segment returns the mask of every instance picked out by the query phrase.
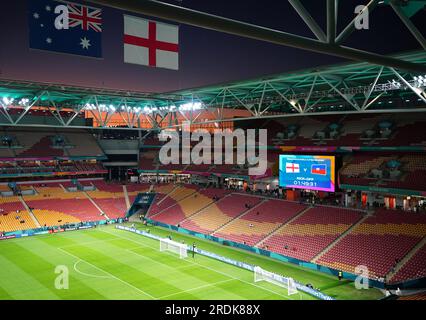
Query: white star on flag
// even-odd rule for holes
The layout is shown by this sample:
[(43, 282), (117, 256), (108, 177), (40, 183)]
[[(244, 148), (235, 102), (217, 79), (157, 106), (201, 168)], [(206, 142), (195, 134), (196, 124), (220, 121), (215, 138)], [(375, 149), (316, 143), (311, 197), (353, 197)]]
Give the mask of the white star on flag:
[(91, 46), (90, 41), (90, 40), (85, 37), (83, 38), (81, 38), (81, 40), (80, 45), (81, 45), (83, 49), (89, 49), (89, 46)]
[(51, 42), (52, 44), (52, 39), (51, 38), (47, 38), (46, 41), (46, 42), (50, 44)]
[(48, 4), (46, 7), (46, 11), (51, 11), (51, 8)]
[(34, 13), (33, 16), (36, 20), (37, 19), (39, 18), (39, 14), (38, 13)]

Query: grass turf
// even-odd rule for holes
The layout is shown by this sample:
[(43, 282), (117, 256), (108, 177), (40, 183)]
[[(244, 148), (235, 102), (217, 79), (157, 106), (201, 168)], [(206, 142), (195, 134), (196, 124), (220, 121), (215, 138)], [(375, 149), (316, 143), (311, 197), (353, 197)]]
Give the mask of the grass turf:
[[(112, 225), (95, 229), (9, 240), (0, 242), (0, 286), (0, 299), (166, 299), (213, 299), (222, 300), (245, 299), (271, 299), (286, 300), (315, 299), (309, 295), (301, 293), (289, 297), (285, 289), (272, 284), (263, 282), (253, 283), (253, 273), (206, 257), (197, 255), (183, 260), (173, 253), (159, 251), (159, 242), (133, 233), (117, 230)], [(196, 242), (198, 247), (234, 259), (263, 267), (264, 269), (290, 276), (303, 283), (311, 283), (325, 293), (339, 299), (379, 299), (382, 295), (377, 289), (356, 290), (351, 282), (339, 282), (336, 278), (313, 271), (282, 263), (263, 257), (177, 233), (157, 227), (149, 227), (151, 233), (163, 236), (172, 235), (174, 240), (184, 240), (188, 243)], [(69, 271), (69, 289), (59, 290), (55, 288), (56, 266), (66, 266)], [(139, 225), (142, 230), (147, 228)]]

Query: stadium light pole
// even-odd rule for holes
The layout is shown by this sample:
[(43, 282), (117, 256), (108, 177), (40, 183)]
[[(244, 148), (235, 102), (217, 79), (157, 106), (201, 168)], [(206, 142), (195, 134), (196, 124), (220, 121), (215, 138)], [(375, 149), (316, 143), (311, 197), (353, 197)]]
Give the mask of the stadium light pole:
[(194, 26), (244, 37), (292, 47), (340, 57), (352, 60), (367, 62), (373, 64), (391, 67), (401, 70), (416, 72), (426, 72), (426, 66), (397, 59), (390, 57), (357, 49), (343, 46), (332, 43), (326, 43), (312, 39), (284, 32), (227, 18), (153, 0), (87, 0), (95, 4), (102, 5), (130, 12), (152, 16)]

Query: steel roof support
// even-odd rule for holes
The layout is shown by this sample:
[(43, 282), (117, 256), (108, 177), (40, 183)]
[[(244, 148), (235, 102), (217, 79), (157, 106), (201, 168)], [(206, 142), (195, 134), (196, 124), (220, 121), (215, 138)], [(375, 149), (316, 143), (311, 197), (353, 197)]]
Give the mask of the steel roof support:
[(420, 89), (421, 88), (414, 87), (402, 76), (398, 73), (395, 69), (391, 68), (392, 72), (411, 90), (424, 102), (426, 103), (426, 96), (424, 90)]
[(361, 110), (365, 110), (369, 99), (383, 71), (384, 67), (381, 67), (375, 79), (374, 80), (373, 84), (372, 84), (370, 89), (367, 93), (365, 99), (365, 100), (361, 108)]
[(400, 7), (395, 1), (391, 0), (389, 3), (395, 12), (413, 35), (424, 49), (425, 51), (426, 49), (426, 40), (422, 34), (418, 29), (412, 22), (409, 17), (407, 17)]
[(230, 93), (238, 102), (239, 103), (243, 106), (251, 113), (254, 115), (256, 115), (256, 113), (251, 110), (252, 108), (242, 101), (229, 89), (226, 89), (226, 91)]
[(157, 1), (149, 0), (89, 0), (90, 2), (131, 12), (152, 16), (190, 25), (217, 31), (262, 41), (278, 44), (340, 57), (352, 60), (362, 61), (401, 69), (419, 72), (426, 72), (426, 66), (413, 63), (377, 54), (343, 46), (332, 45), (308, 38), (280, 31), (222, 17)]
[(336, 35), (336, 12), (337, 8), (336, 4), (336, 0), (327, 0), (327, 6), (326, 4), (327, 10), (327, 41), (330, 45), (335, 43)]
[(310, 99), (318, 77), (319, 76), (315, 75), (313, 82), (308, 95), (306, 99), (305, 100), (305, 104), (303, 108), (304, 113), (305, 112), (308, 106), (309, 102)]
[(317, 38), (319, 40), (323, 42), (327, 42), (327, 38), (321, 27), (320, 27), (299, 0), (288, 0), (289, 2), (293, 7), (306, 24)]
[(350, 100), (347, 96), (347, 94), (342, 93), (339, 89), (326, 79), (321, 75), (319, 76), (335, 91), (345, 100), (356, 109), (359, 110), (360, 110), (360, 108)]
[(49, 111), (58, 121), (59, 122), (64, 126), (65, 126), (65, 122), (62, 117), (60, 113), (60, 111), (57, 107), (55, 102), (53, 101), (52, 100), (49, 92), (47, 92), (48, 99), (54, 108), (52, 108), (49, 106), (47, 107)]
[(13, 123), (13, 119), (12, 118), (8, 112), (7, 110), (7, 106), (3, 103), (4, 102), (0, 100), (0, 103), (1, 109), (0, 109), (4, 115), (10, 123)]
[(21, 120), (28, 112), (39, 100), (41, 96), (45, 94), (45, 91), (43, 91), (36, 95), (36, 99), (35, 99), (26, 107), (25, 108), (23, 113), (16, 119), (14, 123), (15, 125), (19, 123)]
[(336, 43), (339, 44), (343, 42), (355, 29), (355, 24), (358, 19), (363, 15), (367, 9), (370, 14), (375, 8), (379, 2), (379, 0), (371, 0), (357, 16), (351, 21), (337, 37), (336, 39)]

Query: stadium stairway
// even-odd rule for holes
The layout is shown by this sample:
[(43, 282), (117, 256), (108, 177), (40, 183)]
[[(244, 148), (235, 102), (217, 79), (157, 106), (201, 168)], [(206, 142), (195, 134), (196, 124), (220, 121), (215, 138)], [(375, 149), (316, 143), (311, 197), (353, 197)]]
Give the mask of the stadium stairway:
[[(171, 205), (148, 217), (150, 218), (154, 218), (159, 215), (169, 210), (177, 205), (179, 205), (182, 201), (191, 197), (196, 193), (198, 192), (194, 190), (195, 191), (181, 198)], [(167, 196), (165, 197), (159, 201), (158, 202), (157, 204), (161, 204), (163, 201)], [(171, 193), (170, 191), (169, 196)], [(201, 188), (200, 191), (202, 190)], [(182, 220), (181, 222), (183, 222)]]
[(387, 274), (385, 278), (393, 280), (392, 279), (407, 263), (425, 244), (426, 246), (426, 237), (424, 237), (419, 243), (410, 250), (407, 254), (397, 265), (394, 270), (392, 270)]
[[(203, 211), (213, 204), (217, 202), (213, 201), (215, 200), (211, 200), (208, 204), (195, 211), (191, 214), (186, 217), (186, 218), (179, 222), (179, 224), (181, 224), (189, 220), (195, 216), (199, 213)], [(229, 195), (225, 195), (222, 199), (230, 195), (228, 194)], [(205, 189), (202, 189), (199, 191), (203, 190)], [(220, 198), (219, 202), (221, 200)]]
[(330, 250), (341, 240), (347, 235), (355, 228), (359, 225), (363, 223), (369, 216), (367, 215), (360, 219), (348, 229), (344, 232), (336, 239), (325, 248), (316, 256), (311, 260), (312, 263), (316, 263), (322, 256)]
[(176, 191), (181, 188), (181, 186), (177, 186), (175, 187), (167, 194), (159, 201), (158, 201), (157, 205), (161, 205), (162, 202), (172, 194)]
[(43, 227), (41, 225), (35, 216), (32, 211), (26, 203), (22, 196), (19, 196), (19, 198), (21, 202), (27, 211), (29, 215), (33, 221), (35, 225), (39, 228)]
[(236, 220), (243, 217), (245, 215), (261, 205), (262, 204), (268, 200), (266, 198), (264, 199), (258, 203), (253, 207), (247, 209), (240, 214), (229, 221), (211, 233), (210, 234), (210, 235), (214, 235), (214, 233), (219, 232), (225, 228), (230, 224)]
[(301, 211), (289, 220), (284, 223), (280, 225), (257, 243), (253, 246), (255, 247), (259, 247), (261, 243), (265, 242), (271, 238), (273, 236), (280, 230), (300, 217), (310, 209), (312, 208), (312, 206), (308, 206), (303, 210)]
[(190, 220), (202, 212), (213, 204), (215, 204), (230, 196), (232, 194), (228, 194), (218, 200), (217, 202), (213, 201), (209, 203), (205, 206), (184, 219), (178, 223), (181, 224), (189, 220)]
[(123, 185), (122, 188), (123, 188), (123, 192), (124, 196), (127, 209), (128, 210), (129, 210), (132, 204), (130, 203), (129, 196), (128, 194), (126, 185)]
[(103, 214), (108, 221), (110, 219), (106, 214), (97, 204), (90, 196), (86, 191), (83, 191), (83, 193), (87, 198), (99, 211), (99, 212)]
[[(169, 191), (165, 193), (159, 192), (156, 190), (154, 184), (151, 184), (151, 185), (148, 192), (152, 192), (156, 193), (156, 195), (148, 210), (146, 214), (146, 217), (150, 218), (161, 212), (155, 212), (155, 213), (151, 215), (151, 211), (155, 203), (156, 205), (161, 204), (161, 203), (163, 199), (168, 197), (168, 195), (172, 193), (178, 186), (174, 187)], [(156, 200), (159, 194), (164, 194), (164, 197), (161, 199), (156, 203)]]

